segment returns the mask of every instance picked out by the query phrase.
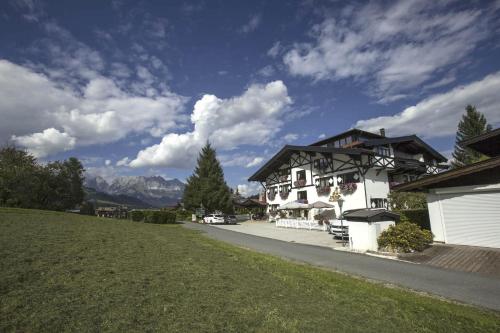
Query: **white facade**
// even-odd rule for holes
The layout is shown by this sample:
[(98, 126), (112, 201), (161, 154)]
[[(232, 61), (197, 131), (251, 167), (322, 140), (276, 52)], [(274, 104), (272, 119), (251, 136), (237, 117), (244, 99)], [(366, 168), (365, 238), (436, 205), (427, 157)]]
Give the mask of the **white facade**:
[(434, 235), (434, 240), (451, 244), (478, 246), (500, 248), (500, 184), (493, 184), (491, 185), (452, 187), (432, 189), (427, 195), (427, 197), (431, 229)]
[[(356, 178), (356, 190), (351, 193), (341, 192), (342, 198), (345, 200), (343, 204), (343, 211), (362, 208), (370, 208), (372, 204), (372, 199), (377, 199), (377, 203), (387, 203), (389, 188), (388, 174), (386, 169), (382, 168), (371, 168), (364, 174), (356, 167), (347, 167), (342, 170), (334, 173), (328, 172), (323, 172), (309, 163), (301, 166), (292, 168), (286, 179), (282, 176), (279, 183), (274, 184), (266, 182), (267, 192), (268, 212), (275, 210), (278, 206), (298, 200), (299, 196), (298, 192), (305, 192), (306, 194), (308, 203), (313, 203), (317, 201), (321, 201), (329, 203), (335, 206), (335, 211), (338, 217), (340, 210), (337, 203), (329, 200), (334, 190), (342, 184), (342, 175), (350, 174), (351, 176)], [(344, 163), (350, 159), (347, 155), (340, 155), (335, 155), (335, 160), (332, 162), (334, 169), (341, 167)], [(322, 193), (317, 190), (316, 182), (320, 179), (327, 179), (330, 190)], [(300, 171), (305, 172), (305, 186), (297, 186), (296, 182)], [(279, 190), (285, 187), (292, 188), (287, 196), (281, 196)], [(305, 217), (312, 219), (316, 211), (312, 211)], [(313, 160), (323, 158), (320, 154), (313, 155)], [(279, 170), (286, 170), (288, 165), (284, 164)], [(278, 192), (273, 196), (271, 193)], [(292, 156), (293, 159), (299, 156)]]
[(365, 252), (366, 251), (378, 251), (378, 244), (377, 239), (381, 232), (389, 228), (389, 226), (396, 224), (394, 221), (366, 222), (359, 222), (349, 221), (349, 236), (350, 248), (355, 251)]

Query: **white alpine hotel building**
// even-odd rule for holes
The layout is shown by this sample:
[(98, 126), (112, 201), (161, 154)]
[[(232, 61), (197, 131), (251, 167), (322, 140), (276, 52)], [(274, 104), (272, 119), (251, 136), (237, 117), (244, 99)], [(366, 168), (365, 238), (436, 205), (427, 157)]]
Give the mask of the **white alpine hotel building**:
[[(439, 164), (448, 160), (415, 135), (388, 138), (383, 129), (377, 134), (356, 129), (351, 130), (306, 146), (285, 146), (254, 174), (248, 180), (260, 182), (265, 189), (268, 206), (267, 211), (271, 216), (276, 215), (279, 207), (292, 202), (309, 203), (320, 201), (334, 205), (338, 217), (340, 209), (332, 196), (334, 191), (344, 198), (343, 211), (364, 208), (388, 208), (388, 196), (391, 186), (417, 179), (425, 175), (438, 173), (447, 167)], [(313, 219), (311, 212), (307, 210), (286, 212), (289, 216)]]

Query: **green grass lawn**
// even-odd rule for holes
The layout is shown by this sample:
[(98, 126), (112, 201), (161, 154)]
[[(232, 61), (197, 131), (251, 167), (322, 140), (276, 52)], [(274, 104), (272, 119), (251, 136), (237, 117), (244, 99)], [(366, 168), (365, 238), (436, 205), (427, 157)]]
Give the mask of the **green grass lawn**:
[(224, 332), (496, 332), (500, 332), (500, 315), (493, 312), (446, 302), (304, 265), (295, 264), (273, 257), (241, 249), (212, 240), (179, 225), (156, 225), (43, 211), (0, 208), (0, 332), (15, 331), (105, 331)]

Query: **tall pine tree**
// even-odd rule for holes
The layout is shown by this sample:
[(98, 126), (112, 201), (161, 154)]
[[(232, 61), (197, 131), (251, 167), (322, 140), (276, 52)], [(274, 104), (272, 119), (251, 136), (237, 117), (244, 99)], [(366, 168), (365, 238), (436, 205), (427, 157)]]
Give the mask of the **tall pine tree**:
[(192, 210), (203, 206), (207, 212), (212, 212), (219, 210), (225, 213), (229, 213), (233, 212), (233, 204), (230, 189), (225, 182), (222, 168), (216, 157), (216, 152), (211, 146), (208, 141), (200, 154), (197, 161), (197, 166), (194, 171), (193, 175), (188, 178), (186, 187), (184, 193), (183, 202), (185, 207)]
[(471, 149), (461, 145), (462, 141), (481, 134), (491, 130), (491, 126), (487, 124), (487, 121), (483, 114), (476, 110), (476, 106), (467, 105), (465, 113), (459, 123), (456, 138), (455, 149), (453, 155), (452, 167), (456, 168), (476, 162), (485, 157), (483, 155)]

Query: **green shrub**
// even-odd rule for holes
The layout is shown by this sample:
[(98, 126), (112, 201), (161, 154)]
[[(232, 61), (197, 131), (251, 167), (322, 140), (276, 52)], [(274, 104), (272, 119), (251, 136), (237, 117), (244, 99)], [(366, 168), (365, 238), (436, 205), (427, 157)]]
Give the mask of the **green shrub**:
[(145, 211), (145, 222), (147, 223), (160, 224), (171, 224), (176, 222), (176, 216), (175, 212), (169, 211)]
[(379, 248), (393, 252), (403, 252), (407, 253), (417, 251), (422, 251), (432, 243), (433, 235), (429, 230), (424, 230), (414, 223), (403, 222), (396, 225), (391, 226), (380, 234), (378, 241)]
[(130, 216), (133, 222), (134, 221), (139, 222), (143, 221), (145, 216), (143, 211), (138, 210), (134, 210), (130, 212)]
[(188, 210), (177, 209), (175, 212), (178, 221), (191, 221), (193, 212)]
[(430, 225), (430, 221), (428, 211), (427, 209), (413, 209), (409, 210), (406, 210), (394, 211), (400, 215), (400, 221), (399, 223), (407, 222), (416, 224), (422, 228), (422, 229), (431, 230)]

